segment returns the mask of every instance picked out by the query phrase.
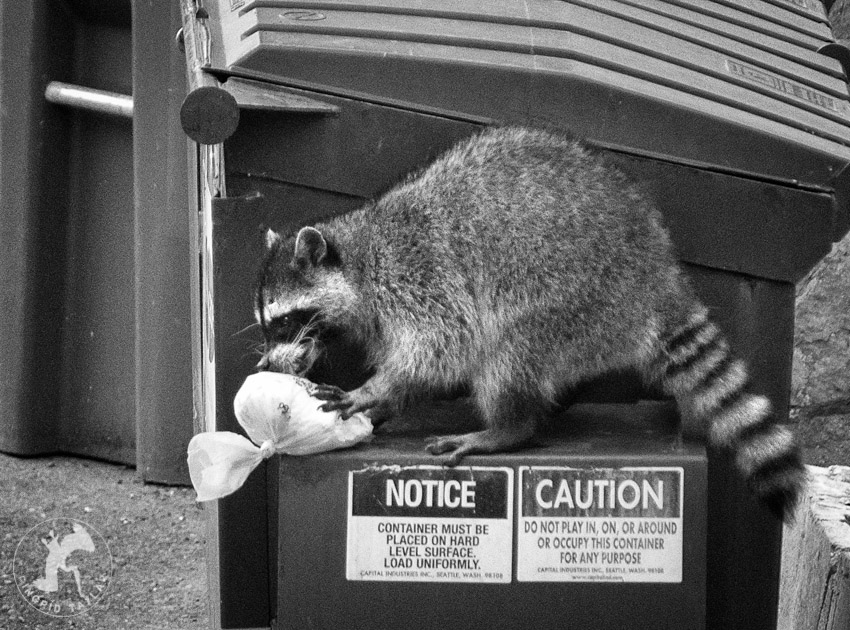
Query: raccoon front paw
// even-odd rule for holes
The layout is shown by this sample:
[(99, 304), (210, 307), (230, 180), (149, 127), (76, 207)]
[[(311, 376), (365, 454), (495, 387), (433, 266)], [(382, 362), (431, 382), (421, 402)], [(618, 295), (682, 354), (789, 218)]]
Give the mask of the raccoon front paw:
[(337, 386), (325, 384), (315, 384), (311, 393), (313, 397), (327, 401), (339, 401), (348, 393), (344, 390)]
[(365, 386), (348, 392), (334, 385), (321, 384), (317, 386), (313, 393), (314, 397), (327, 402), (319, 407), (320, 410), (328, 412), (333, 411), (340, 411), (341, 419), (346, 420), (356, 413), (368, 410), (379, 404), (380, 400), (372, 394)]

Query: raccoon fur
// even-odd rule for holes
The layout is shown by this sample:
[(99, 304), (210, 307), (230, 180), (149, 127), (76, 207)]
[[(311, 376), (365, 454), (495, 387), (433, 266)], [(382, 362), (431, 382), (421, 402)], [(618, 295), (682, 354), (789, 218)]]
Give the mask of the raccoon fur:
[(431, 438), (426, 448), (433, 454), (448, 454), (445, 462), (453, 466), (466, 454), (499, 452), (520, 447), (532, 439), (539, 422), (553, 411), (559, 392), (609, 370), (632, 368), (676, 400), (686, 429), (734, 452), (737, 464), (756, 494), (779, 515), (790, 515), (805, 475), (793, 434), (774, 422), (767, 398), (748, 392), (747, 367), (733, 352), (678, 266), (658, 209), (623, 176), (578, 141), (556, 132), (514, 127), (491, 128), (455, 146), (429, 166), (357, 211), (302, 230), (286, 239), (269, 229), (254, 311), (267, 341), (260, 368), (305, 374), (321, 354), (324, 336), (342, 335), (365, 348), (374, 373), (363, 385), (349, 392), (326, 384), (317, 391), (326, 409), (339, 409), (345, 417), (360, 411), (381, 414), (402, 409), (411, 400), (466, 385), (486, 428), (472, 433)]

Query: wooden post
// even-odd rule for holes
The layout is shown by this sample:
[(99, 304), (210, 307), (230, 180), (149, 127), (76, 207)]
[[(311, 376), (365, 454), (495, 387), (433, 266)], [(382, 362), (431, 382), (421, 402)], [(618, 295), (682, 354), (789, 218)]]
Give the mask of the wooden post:
[(850, 627), (850, 467), (836, 466), (825, 468), (809, 466), (810, 482), (808, 490), (798, 509), (795, 523), (785, 528), (782, 551), (782, 572), (779, 601), (778, 630), (845, 630)]

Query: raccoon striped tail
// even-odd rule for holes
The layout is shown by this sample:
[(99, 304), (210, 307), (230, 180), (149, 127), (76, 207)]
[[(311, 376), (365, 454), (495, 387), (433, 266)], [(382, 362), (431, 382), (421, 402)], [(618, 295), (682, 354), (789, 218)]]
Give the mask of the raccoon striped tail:
[(721, 331), (708, 319), (706, 308), (700, 307), (685, 323), (662, 338), (662, 363), (659, 367), (660, 379), (666, 394), (676, 397), (685, 431), (707, 437), (712, 445), (728, 448), (734, 452), (736, 464), (747, 480), (751, 489), (773, 513), (787, 521), (791, 519), (805, 476), (800, 450), (792, 433), (775, 422), (768, 399), (748, 392), (749, 377), (745, 363), (733, 356)]

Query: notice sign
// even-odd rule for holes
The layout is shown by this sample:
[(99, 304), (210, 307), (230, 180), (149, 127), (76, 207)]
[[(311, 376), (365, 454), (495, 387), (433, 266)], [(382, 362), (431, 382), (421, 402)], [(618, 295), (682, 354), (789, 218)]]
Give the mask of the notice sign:
[(684, 475), (683, 468), (601, 468), (523, 467), (519, 469), (520, 487), (517, 541), (517, 581), (545, 581), (682, 582), (683, 523), (682, 514)]
[(349, 498), (346, 576), (348, 580), (468, 582), (510, 582), (512, 574), (513, 522), (513, 470), (509, 468), (418, 466), (382, 466), (349, 472)]

